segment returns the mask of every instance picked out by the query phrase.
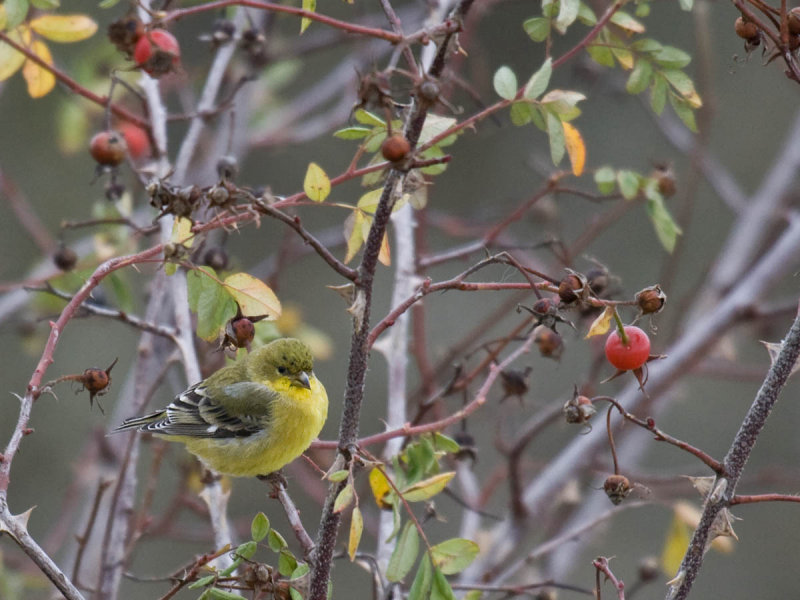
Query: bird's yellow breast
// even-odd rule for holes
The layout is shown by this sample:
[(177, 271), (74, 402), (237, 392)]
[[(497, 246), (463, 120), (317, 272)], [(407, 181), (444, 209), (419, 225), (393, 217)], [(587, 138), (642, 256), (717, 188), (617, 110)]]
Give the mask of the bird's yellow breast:
[(291, 385), (287, 382), (273, 382), (272, 386), (279, 394), (270, 408), (270, 420), (264, 430), (246, 437), (223, 439), (194, 438), (185, 440), (187, 449), (197, 456), (210, 468), (220, 473), (244, 477), (270, 474), (278, 470), (302, 454), (319, 434), (327, 418), (328, 402), (325, 387), (314, 377), (310, 380), (311, 390)]

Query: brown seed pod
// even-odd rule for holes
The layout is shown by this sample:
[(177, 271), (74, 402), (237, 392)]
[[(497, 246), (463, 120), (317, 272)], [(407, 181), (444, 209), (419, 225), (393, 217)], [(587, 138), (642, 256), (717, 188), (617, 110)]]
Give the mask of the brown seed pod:
[(640, 310), (641, 314), (652, 314), (660, 312), (663, 308), (666, 302), (667, 297), (658, 284), (645, 288), (636, 293), (635, 298), (637, 304)]
[(756, 24), (746, 20), (742, 17), (738, 17), (735, 22), (735, 31), (738, 36), (746, 40), (750, 40), (759, 37), (759, 30)]
[[(107, 369), (103, 370), (99, 368), (89, 368), (85, 370), (81, 378), (81, 382), (86, 390), (90, 393), (90, 406), (92, 406), (94, 399), (98, 396), (103, 395), (107, 392), (112, 380), (110, 374), (111, 371), (119, 359), (115, 359)], [(98, 402), (98, 406), (102, 413), (102, 407)]]
[(239, 317), (231, 320), (226, 327), (226, 341), (238, 348), (246, 347), (251, 343), (254, 338), (255, 332), (254, 322), (246, 317)]
[(559, 297), (564, 304), (570, 304), (580, 299), (585, 295), (586, 281), (586, 277), (576, 272), (570, 271), (559, 283), (558, 291)]
[(504, 370), (500, 372), (501, 382), (504, 392), (504, 399), (508, 398), (512, 396), (516, 396), (521, 399), (528, 392), (529, 388), (528, 378), (531, 371), (531, 367), (527, 367), (524, 371), (509, 369)]
[(796, 35), (800, 34), (800, 7), (795, 7), (790, 10), (788, 16), (788, 28), (790, 33)]
[(393, 162), (398, 162), (404, 160), (412, 149), (409, 142), (404, 135), (397, 133), (386, 138), (381, 146), (381, 155), (387, 160)]
[(596, 414), (596, 410), (592, 402), (588, 397), (577, 394), (577, 388), (572, 398), (565, 403), (562, 409), (563, 414), (567, 423), (572, 424), (583, 424), (587, 422)]
[(628, 479), (622, 475), (616, 474), (608, 476), (604, 483), (603, 488), (606, 494), (613, 504), (618, 505), (627, 497), (631, 490), (631, 485)]
[(543, 357), (551, 358), (558, 361), (563, 351), (563, 340), (559, 334), (545, 325), (539, 325), (534, 331), (534, 341)]
[(129, 58), (133, 56), (134, 51), (137, 41), (141, 38), (145, 31), (144, 26), (139, 18), (131, 14), (120, 18), (113, 22), (108, 26), (107, 33), (108, 38), (117, 48), (121, 52)]
[(659, 193), (666, 198), (673, 196), (676, 192), (675, 174), (671, 167), (667, 166), (657, 166), (652, 176), (656, 179)]

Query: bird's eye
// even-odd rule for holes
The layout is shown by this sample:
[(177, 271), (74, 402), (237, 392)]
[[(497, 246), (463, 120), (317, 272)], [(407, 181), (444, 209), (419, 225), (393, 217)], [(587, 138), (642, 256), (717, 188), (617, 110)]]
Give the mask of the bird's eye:
[(288, 372), (288, 369), (284, 366), (279, 366), (277, 369), (279, 373), (279, 374), (284, 375)]

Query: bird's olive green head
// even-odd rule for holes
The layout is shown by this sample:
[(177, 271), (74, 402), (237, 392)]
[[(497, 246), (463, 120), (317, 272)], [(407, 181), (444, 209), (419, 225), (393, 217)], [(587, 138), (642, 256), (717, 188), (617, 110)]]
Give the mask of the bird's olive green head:
[(293, 385), (310, 388), (309, 378), (313, 369), (313, 359), (310, 349), (307, 344), (299, 340), (291, 338), (281, 338), (255, 350), (248, 358), (248, 370), (254, 380), (267, 380), (274, 381), (282, 377), (287, 377), (291, 380)]

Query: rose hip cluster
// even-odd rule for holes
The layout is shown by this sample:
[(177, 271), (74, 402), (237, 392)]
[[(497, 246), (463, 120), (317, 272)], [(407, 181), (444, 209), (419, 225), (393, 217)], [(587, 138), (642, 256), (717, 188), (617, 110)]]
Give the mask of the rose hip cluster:
[(157, 78), (176, 70), (180, 62), (180, 47), (176, 38), (166, 30), (158, 28), (147, 30), (141, 21), (134, 16), (127, 16), (112, 23), (108, 29), (108, 36), (111, 42), (124, 54), (135, 62), (137, 66), (152, 77)]

